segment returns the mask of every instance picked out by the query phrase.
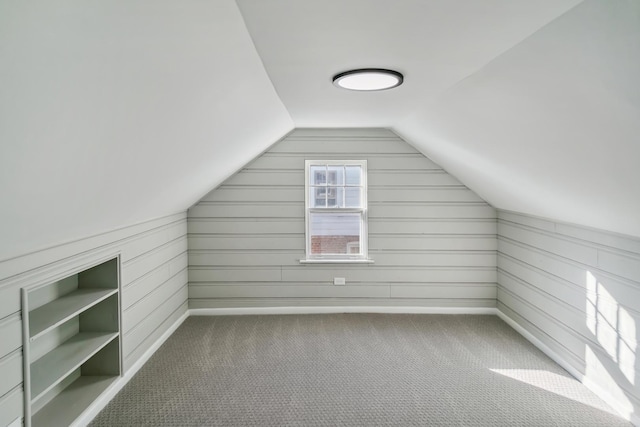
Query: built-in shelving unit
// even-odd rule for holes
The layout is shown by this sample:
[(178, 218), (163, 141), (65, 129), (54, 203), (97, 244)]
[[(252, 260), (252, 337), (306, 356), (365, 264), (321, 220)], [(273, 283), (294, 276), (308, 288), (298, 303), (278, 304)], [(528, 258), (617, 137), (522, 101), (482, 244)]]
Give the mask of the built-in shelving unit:
[(23, 307), (25, 426), (69, 426), (121, 375), (122, 365), (120, 314), (120, 301), (119, 258), (115, 257), (55, 281), (23, 288), (22, 293)]

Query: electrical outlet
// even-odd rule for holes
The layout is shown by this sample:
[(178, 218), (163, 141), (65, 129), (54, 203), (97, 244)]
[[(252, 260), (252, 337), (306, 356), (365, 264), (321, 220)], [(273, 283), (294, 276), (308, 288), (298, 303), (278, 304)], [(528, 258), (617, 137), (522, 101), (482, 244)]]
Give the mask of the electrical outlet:
[(346, 281), (347, 280), (343, 277), (334, 277), (334, 285), (345, 285)]

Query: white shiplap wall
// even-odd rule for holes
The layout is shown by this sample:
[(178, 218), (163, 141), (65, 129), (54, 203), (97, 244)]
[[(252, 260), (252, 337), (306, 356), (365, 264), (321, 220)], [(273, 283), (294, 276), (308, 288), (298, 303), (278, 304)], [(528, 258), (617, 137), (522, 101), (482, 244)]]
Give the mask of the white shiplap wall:
[(65, 244), (16, 258), (0, 262), (0, 426), (6, 426), (23, 415), (22, 358), (22, 338), (20, 288), (35, 283), (47, 282), (49, 278), (58, 278), (93, 264), (102, 258), (120, 253), (121, 257), (121, 288), (124, 371), (128, 369), (179, 319), (187, 313), (187, 258), (186, 213), (181, 213)]
[[(202, 199), (188, 212), (189, 248), (189, 303), (191, 308), (306, 306), (355, 306), (495, 307), (496, 289), (496, 211), (457, 180), (391, 132), (384, 129), (298, 129), (267, 151)], [(364, 159), (368, 160), (369, 232), (369, 251), (374, 265), (300, 265), (299, 260), (304, 257), (304, 165), (306, 159)], [(333, 277), (346, 277), (346, 286), (333, 286)]]
[(498, 308), (548, 348), (590, 387), (622, 413), (630, 416), (637, 423), (640, 419), (636, 414), (640, 412), (640, 362), (637, 357), (637, 344), (640, 337), (640, 239), (499, 210), (498, 231)]

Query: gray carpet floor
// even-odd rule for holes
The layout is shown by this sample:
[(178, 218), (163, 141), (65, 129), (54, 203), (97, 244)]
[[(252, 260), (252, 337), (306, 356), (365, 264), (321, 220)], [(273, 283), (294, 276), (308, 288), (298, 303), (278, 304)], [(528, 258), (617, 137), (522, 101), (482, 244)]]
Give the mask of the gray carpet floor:
[(587, 389), (497, 317), (461, 315), (330, 314), (312, 315), (190, 317), (167, 341), (95, 419), (91, 426), (486, 426), (630, 426)]

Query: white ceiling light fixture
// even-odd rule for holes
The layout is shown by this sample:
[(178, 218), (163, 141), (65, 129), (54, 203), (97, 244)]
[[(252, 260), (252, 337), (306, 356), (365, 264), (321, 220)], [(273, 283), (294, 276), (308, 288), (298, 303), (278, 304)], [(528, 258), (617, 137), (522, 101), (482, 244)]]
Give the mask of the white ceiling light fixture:
[(368, 68), (362, 69), (351, 70), (337, 74), (333, 78), (333, 84), (340, 88), (358, 91), (377, 91), (395, 88), (403, 83), (403, 75), (396, 71), (385, 69)]

